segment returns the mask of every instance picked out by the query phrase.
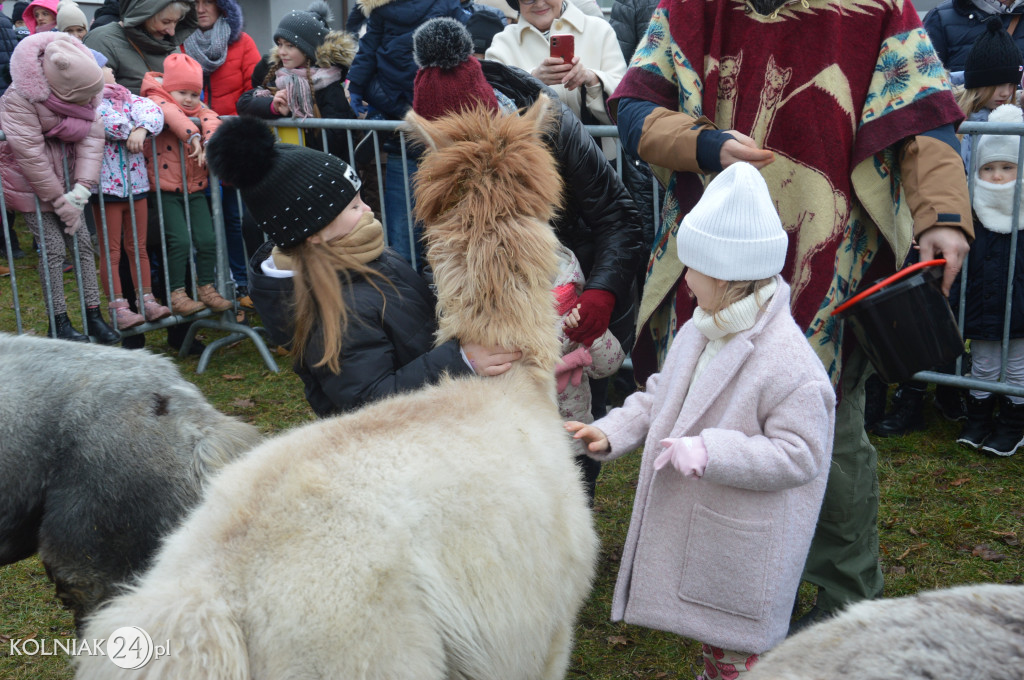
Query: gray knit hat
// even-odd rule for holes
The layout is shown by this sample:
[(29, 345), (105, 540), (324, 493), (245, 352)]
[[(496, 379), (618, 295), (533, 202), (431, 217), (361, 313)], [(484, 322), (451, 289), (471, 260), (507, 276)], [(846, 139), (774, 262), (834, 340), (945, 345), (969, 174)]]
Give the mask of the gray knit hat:
[(324, 42), (326, 37), (330, 30), (328, 23), (333, 19), (328, 4), (322, 0), (315, 0), (306, 11), (293, 10), (282, 18), (272, 38), (275, 42), (280, 38), (293, 44), (312, 62), (316, 62), (316, 51)]
[(207, 160), (211, 169), (225, 182), (238, 188), (244, 202), (260, 229), (282, 248), (295, 246), (325, 227), (336, 218), (360, 191), (361, 181), (353, 168), (336, 156), (302, 146), (278, 143), (271, 129), (260, 119), (242, 116), (226, 119), (211, 138), (207, 148)]
[(774, 276), (782, 270), (786, 258), (788, 239), (763, 178), (751, 164), (733, 163), (710, 182), (693, 210), (683, 218), (676, 236), (679, 260), (686, 266), (708, 276), (726, 281), (754, 281)]

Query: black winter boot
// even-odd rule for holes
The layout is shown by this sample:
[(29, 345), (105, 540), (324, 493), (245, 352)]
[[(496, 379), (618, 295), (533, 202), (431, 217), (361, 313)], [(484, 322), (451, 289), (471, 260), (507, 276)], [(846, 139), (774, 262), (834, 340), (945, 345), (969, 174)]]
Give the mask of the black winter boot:
[(56, 333), (54, 334), (54, 327), (48, 328), (47, 335), (59, 339), (77, 342), (89, 342), (89, 337), (81, 333), (73, 327), (67, 313), (55, 314), (54, 321)]
[(993, 418), (993, 412), (997, 399), (992, 395), (979, 399), (968, 394), (966, 398), (966, 420), (956, 441), (959, 444), (978, 450), (992, 433), (994, 423)]
[(934, 393), (934, 402), (937, 409), (942, 416), (948, 420), (956, 422), (965, 420), (967, 417), (967, 411), (965, 405), (964, 396), (965, 390), (949, 386), (941, 385), (936, 385)]
[(1005, 396), (998, 397), (999, 405), (999, 411), (995, 419), (995, 425), (991, 434), (981, 447), (982, 451), (1000, 456), (1012, 456), (1024, 442), (1024, 404), (1015, 404)]
[(111, 328), (103, 319), (99, 307), (91, 307), (86, 309), (86, 328), (89, 335), (95, 338), (100, 344), (109, 345), (114, 344), (120, 341), (120, 335)]
[(900, 385), (893, 396), (893, 410), (882, 420), (876, 424), (871, 431), (880, 437), (899, 436), (924, 429), (923, 401), (927, 387), (923, 383), (915, 382), (908, 382)]
[(865, 428), (870, 431), (877, 423), (885, 418), (886, 412), (886, 405), (889, 385), (882, 380), (877, 374), (873, 374), (867, 378), (865, 385)]

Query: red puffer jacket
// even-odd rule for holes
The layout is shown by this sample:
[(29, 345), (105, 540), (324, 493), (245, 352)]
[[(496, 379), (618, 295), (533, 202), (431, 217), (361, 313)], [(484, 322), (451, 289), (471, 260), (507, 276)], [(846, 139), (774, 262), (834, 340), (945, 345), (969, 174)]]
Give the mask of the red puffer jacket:
[(254, 41), (248, 34), (243, 32), (235, 42), (229, 44), (227, 55), (224, 63), (210, 75), (204, 74), (204, 84), (203, 99), (215, 111), (222, 115), (236, 115), (236, 103), (243, 93), (251, 88), (251, 81), (253, 70), (262, 57)]

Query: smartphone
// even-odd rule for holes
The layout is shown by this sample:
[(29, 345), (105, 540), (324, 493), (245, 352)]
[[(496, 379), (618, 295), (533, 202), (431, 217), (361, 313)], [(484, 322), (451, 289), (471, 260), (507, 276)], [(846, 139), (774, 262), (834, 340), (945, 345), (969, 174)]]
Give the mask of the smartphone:
[(554, 34), (550, 36), (550, 57), (561, 57), (567, 65), (572, 61), (574, 54), (574, 36), (570, 34)]

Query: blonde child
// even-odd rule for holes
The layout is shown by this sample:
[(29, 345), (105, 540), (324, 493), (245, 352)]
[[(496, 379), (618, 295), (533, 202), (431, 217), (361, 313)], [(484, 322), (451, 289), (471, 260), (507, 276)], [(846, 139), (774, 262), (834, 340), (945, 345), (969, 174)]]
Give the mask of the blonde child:
[(88, 21), (84, 13), (73, 0), (60, 0), (57, 6), (56, 17), (56, 27), (58, 31), (69, 34), (83, 41), (88, 32)]
[[(600, 379), (614, 375), (624, 360), (624, 353), (618, 340), (607, 330), (587, 346), (569, 338), (565, 330), (579, 327), (580, 305), (579, 300), (585, 281), (579, 262), (572, 251), (563, 245), (558, 246), (560, 266), (553, 290), (555, 297), (556, 308), (562, 320), (559, 335), (561, 346), (561, 357), (556, 368), (557, 400), (560, 414), (563, 419), (589, 423), (593, 422), (590, 379)], [(577, 462), (582, 468), (589, 495), (593, 499), (600, 467), (600, 463), (587, 456), (585, 447), (582, 442), (576, 442)]]
[[(165, 58), (163, 73), (148, 72), (144, 78), (141, 93), (159, 106), (164, 116), (164, 129), (156, 139), (156, 158), (148, 156), (147, 168), (151, 189), (158, 191), (163, 211), (167, 252), (167, 278), (171, 291), (171, 309), (176, 314), (184, 316), (194, 314), (207, 307), (216, 312), (223, 312), (233, 305), (220, 295), (213, 283), (216, 263), (216, 246), (211, 215), (205, 193), (209, 182), (205, 164), (205, 145), (221, 123), (216, 113), (201, 103), (202, 70), (197, 61), (182, 53), (172, 53)], [(191, 244), (194, 249), (198, 301), (190, 297), (185, 289), (186, 270), (189, 262), (189, 222), (191, 226)], [(187, 150), (185, 176), (182, 175), (179, 141)], [(199, 127), (191, 121), (190, 117), (200, 118)]]
[[(111, 278), (105, 265), (100, 271), (104, 289), (112, 292), (111, 315), (119, 329), (131, 328), (148, 321), (155, 321), (169, 316), (172, 311), (157, 302), (152, 293), (150, 263), (146, 245), (148, 208), (147, 193), (150, 189), (146, 168), (144, 150), (149, 135), (158, 135), (163, 129), (163, 115), (159, 107), (149, 99), (135, 95), (115, 82), (113, 72), (109, 67), (103, 67), (105, 82), (102, 101), (99, 109), (106, 135), (99, 191), (103, 196), (102, 211), (96, 194), (93, 198), (92, 208), (100, 247), (108, 256)], [(133, 311), (123, 295), (119, 270), (122, 254), (126, 255), (135, 284), (141, 292), (136, 305), (141, 314)]]
[(71, 326), (64, 291), (63, 269), (66, 250), (73, 250), (76, 232), (79, 255), (78, 264), (86, 307), (86, 332), (105, 345), (119, 341), (119, 336), (102, 319), (94, 255), (82, 212), (98, 179), (103, 147), (103, 123), (97, 115), (104, 75), (91, 51), (71, 36), (56, 31), (30, 35), (21, 41), (11, 57), (12, 84), (0, 100), (0, 125), (7, 139), (0, 143), (0, 174), (7, 206), (22, 213), (30, 230), (46, 252), (39, 260), (39, 277), (50, 294), (54, 324), (50, 331), (55, 337), (87, 343), (89, 338)]
[(790, 314), (790, 289), (780, 276), (789, 243), (763, 180), (751, 164), (735, 163), (713, 179), (692, 212), (682, 219), (677, 238), (680, 261), (687, 267), (686, 281), (699, 307), (673, 341), (662, 371), (650, 377), (645, 391), (632, 394), (621, 407), (591, 425), (568, 421), (565, 428), (587, 444), (591, 455), (601, 461), (617, 458), (644, 444), (640, 477), (612, 606), (612, 619), (674, 632), (704, 642), (705, 678), (736, 677), (785, 637), (803, 567), (814, 531), (825, 487), (833, 437), (835, 398), (827, 373)]
[[(986, 31), (979, 36), (968, 53), (963, 74), (963, 88), (957, 92), (957, 100), (968, 121), (987, 121), (991, 111), (1003, 104), (1016, 104), (1016, 89), (1021, 81), (1024, 60), (1018, 47), (1003, 27), (999, 17), (990, 17), (986, 22)], [(971, 172), (971, 145), (968, 139), (962, 139), (961, 151), (967, 173)]]
[(56, 16), (58, 0), (33, 0), (25, 9), (23, 13), (23, 19), (26, 27), (30, 34), (45, 33), (56, 29)]
[[(1008, 350), (1006, 368), (1006, 383), (1024, 387), (1024, 238), (1016, 225), (1018, 239), (1015, 253), (1011, 248), (1013, 225), (1014, 192), (1018, 184), (1018, 137), (1014, 135), (983, 135), (977, 145), (977, 168), (972, 199), (975, 224), (975, 240), (972, 244), (968, 261), (963, 335), (971, 341), (971, 377), (983, 380), (998, 381), (1002, 366), (1002, 343), (1009, 265), (1014, 265)], [(1012, 456), (1024, 442), (1024, 398), (1016, 396), (996, 396), (987, 391), (972, 389), (967, 398), (967, 419), (957, 440), (960, 444), (998, 456)], [(992, 122), (1021, 124), (1024, 120), (1021, 109), (1007, 103), (995, 109), (987, 120)], [(959, 279), (950, 296), (955, 306), (960, 302), (960, 283)], [(1019, 215), (1024, 218), (1024, 205)]]

